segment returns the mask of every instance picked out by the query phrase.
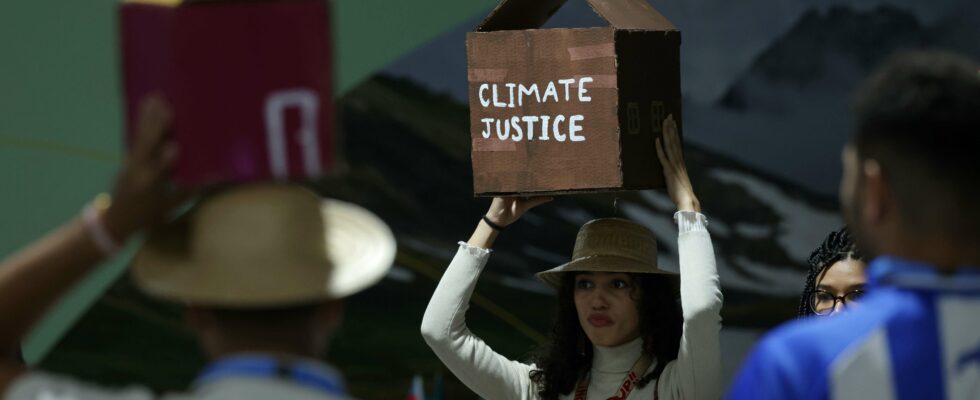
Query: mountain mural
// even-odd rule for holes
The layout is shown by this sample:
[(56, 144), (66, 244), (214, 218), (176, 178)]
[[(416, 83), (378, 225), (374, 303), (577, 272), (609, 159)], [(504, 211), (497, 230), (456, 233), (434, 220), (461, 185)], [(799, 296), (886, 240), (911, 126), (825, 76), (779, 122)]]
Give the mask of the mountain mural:
[[(714, 104), (684, 103), (685, 153), (695, 189), (708, 216), (725, 297), (723, 341), (725, 376), (731, 375), (759, 332), (793, 317), (805, 272), (805, 259), (828, 232), (842, 225), (833, 194), (839, 172), (831, 168), (848, 131), (846, 98), (852, 86), (880, 60), (899, 48), (939, 46), (977, 55), (977, 4), (965, 4), (955, 12), (927, 24), (900, 8), (885, 6), (859, 11), (846, 7), (830, 7), (807, 13), (759, 54), (751, 65)], [(435, 285), (461, 239), (465, 241), (490, 201), (472, 197), (468, 108), (455, 97), (432, 92), (413, 80), (379, 75), (348, 93), (338, 104), (343, 130), (341, 141), (343, 165), (337, 176), (316, 185), (323, 194), (356, 202), (376, 212), (391, 225), (399, 244), (395, 268), (378, 286), (349, 298), (346, 324), (334, 342), (328, 358), (346, 374), (352, 393), (361, 398), (392, 398), (407, 393), (412, 374), (445, 375), (445, 398), (474, 398), (447, 370), (424, 344), (418, 331), (422, 314)], [(555, 298), (550, 290), (533, 279), (533, 273), (568, 261), (578, 227), (589, 219), (612, 216), (628, 217), (652, 229), (658, 238), (662, 267), (677, 270), (676, 232), (670, 199), (661, 191), (563, 196), (534, 211), (503, 233), (476, 290), (468, 319), (469, 327), (503, 355), (527, 360), (548, 332)], [(160, 392), (186, 387), (204, 363), (176, 307), (144, 297), (123, 278), (79, 322), (41, 366), (110, 385), (134, 381), (149, 382)], [(138, 366), (126, 361), (135, 353), (144, 358)], [(815, 176), (816, 182), (801, 183), (800, 176)]]
[(962, 1), (946, 7), (950, 11), (926, 21), (904, 8), (887, 5), (866, 9), (857, 9), (846, 6), (834, 6), (805, 12), (793, 26), (762, 50), (744, 72), (734, 80), (718, 101), (709, 104), (690, 102), (685, 103), (685, 124), (691, 141), (757, 168), (799, 183), (820, 193), (833, 196), (836, 192), (840, 174), (839, 153), (851, 130), (849, 99), (855, 86), (879, 64), (895, 52), (908, 49), (931, 48), (951, 50), (980, 59), (979, 29), (975, 21), (980, 20), (980, 4)]
[[(346, 373), (354, 393), (364, 398), (391, 398), (392, 388), (375, 385), (379, 379), (406, 387), (413, 372), (441, 372), (443, 367), (421, 340), (418, 328), (425, 305), (459, 241), (466, 239), (487, 207), (488, 199), (473, 199), (469, 155), (468, 109), (454, 99), (429, 92), (411, 81), (381, 76), (362, 84), (339, 102), (343, 125), (344, 167), (337, 177), (317, 184), (322, 193), (359, 203), (377, 213), (392, 226), (400, 245), (395, 268), (381, 284), (350, 299), (347, 321), (329, 356)], [(804, 259), (826, 232), (840, 225), (834, 201), (691, 144), (686, 150), (691, 176), (709, 219), (726, 298), (725, 325), (758, 329), (772, 326), (792, 316), (804, 274)], [(659, 239), (660, 264), (676, 271), (676, 229), (672, 221), (672, 204), (667, 196), (659, 190), (561, 197), (534, 211), (502, 235), (477, 289), (469, 320), (472, 328), (504, 355), (526, 359), (548, 331), (554, 299), (552, 291), (533, 279), (532, 274), (568, 261), (578, 227), (592, 218), (612, 216), (627, 217), (650, 227)], [(137, 381), (151, 382), (161, 391), (184, 387), (204, 363), (176, 307), (144, 297), (123, 278), (90, 310), (42, 364), (52, 371), (70, 371), (82, 377), (109, 384)], [(138, 369), (123, 362), (133, 353), (153, 361)], [(446, 393), (467, 393), (454, 379), (446, 378)], [(101, 365), (79, 372), (77, 365)]]
[(980, 16), (980, 6), (973, 2), (962, 4), (946, 17), (931, 25), (922, 24), (914, 14), (897, 7), (886, 5), (867, 11), (857, 11), (845, 6), (836, 6), (824, 11), (810, 10), (786, 33), (757, 56), (750, 69), (733, 84), (720, 100), (721, 105), (729, 109), (786, 113), (793, 107), (800, 106), (800, 102), (792, 100), (804, 93), (820, 92), (837, 94), (845, 97), (858, 82), (889, 56), (899, 51), (926, 48), (951, 50), (976, 57), (980, 55), (980, 44), (976, 40), (980, 31), (976, 23)]
[[(460, 239), (465, 239), (489, 202), (473, 198), (469, 159), (468, 113), (466, 107), (447, 97), (433, 95), (410, 81), (380, 76), (346, 97), (344, 121), (349, 133), (345, 139), (351, 176), (366, 180), (359, 187), (373, 186), (372, 190), (340, 192), (376, 210), (409, 240), (401, 241), (404, 247), (448, 260)], [(827, 232), (840, 226), (835, 201), (691, 143), (685, 148), (692, 179), (708, 215), (719, 253), (723, 285), (733, 292), (744, 292), (747, 297), (796, 296), (806, 258)], [(515, 278), (528, 280), (521, 287), (536, 288), (532, 273), (568, 261), (577, 228), (589, 219), (614, 215), (630, 218), (650, 227), (659, 236), (663, 265), (676, 269), (676, 231), (672, 222), (672, 204), (664, 192), (645, 191), (559, 197), (556, 201), (535, 211), (503, 235), (491, 265)]]

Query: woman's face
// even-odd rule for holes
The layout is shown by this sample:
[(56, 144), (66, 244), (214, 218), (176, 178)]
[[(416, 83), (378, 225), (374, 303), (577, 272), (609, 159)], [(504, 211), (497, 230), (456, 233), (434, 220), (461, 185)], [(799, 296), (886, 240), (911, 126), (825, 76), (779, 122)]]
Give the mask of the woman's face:
[(637, 301), (639, 293), (638, 288), (634, 288), (632, 277), (625, 273), (596, 272), (578, 274), (574, 281), (574, 300), (580, 324), (592, 343), (599, 346), (608, 347), (621, 345), (639, 337), (640, 333)]
[[(844, 308), (855, 305), (863, 293), (867, 280), (865, 276), (865, 263), (861, 261), (852, 259), (846, 259), (834, 263), (819, 276), (816, 283), (813, 308), (817, 314), (842, 312)], [(833, 300), (844, 296), (846, 304), (838, 300)]]

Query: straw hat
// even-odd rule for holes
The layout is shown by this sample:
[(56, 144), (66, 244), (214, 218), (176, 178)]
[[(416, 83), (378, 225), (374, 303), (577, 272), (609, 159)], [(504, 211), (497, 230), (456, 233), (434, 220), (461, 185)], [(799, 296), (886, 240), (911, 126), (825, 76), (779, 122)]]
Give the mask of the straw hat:
[(184, 217), (175, 222), (150, 232), (148, 239), (136, 256), (132, 275), (137, 285), (149, 294), (172, 301), (233, 308), (255, 308), (284, 306), (344, 297), (373, 285), (387, 273), (394, 259), (396, 244), (392, 233), (384, 222), (368, 211), (356, 205), (336, 200), (320, 199), (311, 191), (293, 184), (262, 183), (236, 187), (206, 198)]
[(655, 235), (647, 228), (628, 220), (617, 218), (604, 218), (590, 221), (582, 226), (577, 235), (571, 261), (555, 268), (537, 273), (536, 277), (545, 283), (555, 288), (559, 288), (563, 272), (615, 272), (660, 274), (670, 279), (675, 286), (679, 288), (679, 274), (659, 269), (657, 263), (657, 247)]

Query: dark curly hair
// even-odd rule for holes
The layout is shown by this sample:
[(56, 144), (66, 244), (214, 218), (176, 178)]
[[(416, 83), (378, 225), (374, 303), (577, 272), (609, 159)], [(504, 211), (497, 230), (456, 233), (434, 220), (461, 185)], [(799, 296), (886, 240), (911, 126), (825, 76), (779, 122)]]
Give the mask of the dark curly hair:
[(798, 315), (801, 319), (814, 314), (809, 305), (809, 298), (815, 290), (817, 277), (825, 270), (839, 261), (848, 260), (864, 260), (856, 245), (848, 228), (846, 226), (829, 234), (819, 248), (813, 251), (808, 259), (809, 269), (799, 306)]
[[(558, 314), (553, 326), (550, 343), (543, 347), (536, 360), (537, 369), (531, 371), (530, 378), (541, 388), (537, 395), (543, 400), (557, 400), (560, 395), (571, 393), (577, 381), (585, 377), (591, 367), (593, 348), (578, 319), (574, 301), (574, 287), (575, 273), (565, 273), (562, 279), (558, 294)], [(681, 306), (678, 300), (676, 285), (663, 276), (650, 274), (629, 274), (636, 289), (641, 336), (643, 340), (643, 350), (657, 361), (656, 368), (637, 382), (637, 387), (642, 387), (659, 376), (668, 362), (676, 359), (682, 332), (683, 319)]]

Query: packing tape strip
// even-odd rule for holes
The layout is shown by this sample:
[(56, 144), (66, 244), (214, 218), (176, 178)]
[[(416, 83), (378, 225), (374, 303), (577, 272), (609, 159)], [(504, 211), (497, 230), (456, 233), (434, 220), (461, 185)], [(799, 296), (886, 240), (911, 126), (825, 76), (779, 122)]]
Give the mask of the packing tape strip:
[(470, 68), (468, 71), (468, 82), (501, 82), (505, 81), (508, 73), (508, 69), (497, 69), (475, 68)]
[(509, 139), (507, 140), (501, 140), (498, 138), (493, 136), (490, 138), (485, 138), (481, 137), (472, 139), (472, 150), (475, 152), (490, 152), (513, 151), (517, 150), (516, 142)]
[(594, 80), (583, 85), (588, 89), (611, 89), (617, 87), (617, 76), (614, 74), (599, 74), (597, 75), (576, 75), (572, 77), (577, 81), (584, 77), (590, 77)]
[(570, 60), (575, 61), (599, 58), (615, 57), (615, 44), (611, 42), (607, 43), (593, 45), (574, 47), (570, 47), (567, 49), (570, 57)]

